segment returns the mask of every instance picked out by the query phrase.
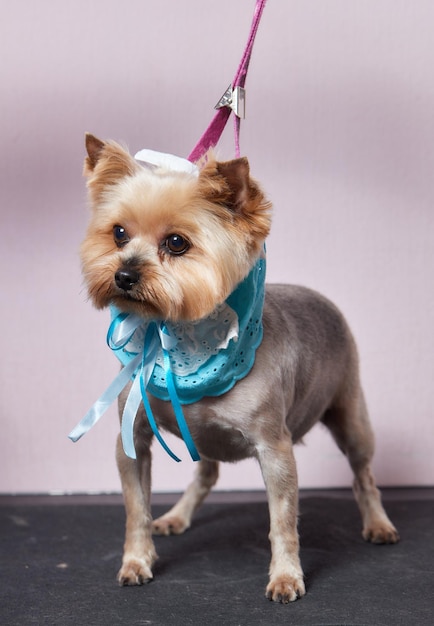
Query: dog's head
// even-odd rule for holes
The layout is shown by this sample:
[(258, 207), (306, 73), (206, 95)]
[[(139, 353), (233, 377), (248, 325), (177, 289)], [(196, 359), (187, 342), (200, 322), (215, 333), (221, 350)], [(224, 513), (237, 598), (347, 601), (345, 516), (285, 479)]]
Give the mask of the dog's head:
[(88, 134), (86, 138), (87, 154), (84, 170), (87, 177), (92, 214), (86, 237), (81, 248), (82, 267), (90, 298), (98, 309), (113, 303), (120, 310), (135, 313), (145, 318), (192, 321), (208, 316), (218, 304), (222, 303), (247, 274), (261, 253), (270, 227), (270, 206), (256, 182), (250, 178), (248, 160), (243, 158), (227, 162), (209, 161), (198, 174), (171, 170), (163, 167), (143, 167), (121, 146), (113, 142), (104, 142)]

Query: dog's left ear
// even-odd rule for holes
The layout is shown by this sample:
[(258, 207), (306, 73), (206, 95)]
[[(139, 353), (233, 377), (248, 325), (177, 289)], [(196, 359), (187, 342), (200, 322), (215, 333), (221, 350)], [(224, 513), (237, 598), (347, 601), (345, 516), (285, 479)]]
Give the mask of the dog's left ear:
[(250, 169), (248, 159), (244, 157), (225, 162), (210, 161), (200, 172), (199, 183), (201, 193), (211, 202), (225, 207), (234, 213), (234, 217), (244, 224), (247, 229), (256, 237), (265, 238), (268, 234), (271, 223), (271, 204), (265, 197), (259, 185), (250, 176)]
[(250, 175), (250, 168), (247, 158), (243, 157), (227, 162), (216, 162), (217, 172), (225, 181), (229, 190), (229, 194), (224, 204), (236, 212), (242, 212), (251, 195)]
[(225, 162), (210, 161), (201, 171), (199, 181), (202, 193), (212, 202), (223, 205), (236, 213), (242, 214), (247, 208), (249, 204), (256, 199), (262, 201), (264, 198), (262, 191), (254, 180), (250, 178), (250, 169), (248, 159), (244, 157)]

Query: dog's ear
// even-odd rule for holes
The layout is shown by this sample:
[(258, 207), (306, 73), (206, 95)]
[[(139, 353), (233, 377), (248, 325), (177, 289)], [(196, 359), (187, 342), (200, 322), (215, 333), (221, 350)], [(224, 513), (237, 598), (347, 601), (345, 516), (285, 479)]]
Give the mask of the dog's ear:
[(118, 144), (114, 142), (104, 142), (92, 135), (87, 133), (85, 137), (85, 142), (87, 153), (84, 164), (84, 174), (88, 179), (88, 186), (91, 198), (95, 203), (99, 200), (102, 194), (107, 188), (116, 184), (123, 178), (134, 175), (140, 168), (131, 155), (123, 148)]
[(259, 185), (250, 176), (250, 169), (248, 159), (244, 157), (225, 162), (210, 161), (201, 171), (199, 179), (199, 191), (212, 203), (223, 206), (230, 210), (239, 224), (243, 223), (245, 228), (255, 236), (265, 238), (268, 234), (271, 223), (271, 204), (265, 197)]
[(236, 159), (225, 162), (221, 162), (211, 161), (201, 170), (200, 181), (201, 192), (212, 202), (223, 205), (236, 213), (242, 213), (255, 196), (264, 197), (259, 187), (250, 177), (250, 170), (249, 163), (246, 157)]
[(85, 137), (85, 144), (88, 155), (85, 160), (85, 172), (89, 173), (93, 171), (99, 159), (99, 157), (104, 148), (105, 143), (91, 134), (86, 132)]
[(216, 162), (217, 173), (223, 178), (226, 183), (229, 193), (225, 201), (226, 206), (236, 212), (242, 212), (250, 197), (251, 186), (250, 175), (250, 168), (247, 158), (243, 157), (227, 162)]

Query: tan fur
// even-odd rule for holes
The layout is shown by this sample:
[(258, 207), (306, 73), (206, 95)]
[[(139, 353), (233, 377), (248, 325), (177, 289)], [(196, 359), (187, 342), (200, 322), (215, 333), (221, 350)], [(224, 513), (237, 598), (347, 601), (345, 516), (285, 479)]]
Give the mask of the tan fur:
[[(85, 166), (93, 214), (81, 252), (83, 272), (91, 299), (99, 309), (113, 302), (121, 309), (132, 310), (139, 314), (173, 320), (196, 320), (211, 314), (216, 305), (226, 299), (235, 285), (246, 276), (260, 251), (261, 242), (267, 236), (270, 225), (270, 207), (259, 188), (248, 176), (248, 162), (240, 159), (227, 164), (210, 163), (202, 171), (199, 178), (169, 171), (153, 172), (140, 167), (121, 147), (114, 143), (103, 143), (87, 135), (87, 143), (91, 148)], [(113, 277), (117, 267), (133, 262), (141, 268), (141, 281), (130, 295), (135, 298), (125, 301), (125, 294), (116, 287)], [(164, 238), (176, 232), (193, 241), (189, 253), (181, 258), (166, 255), (160, 246)], [(131, 243), (123, 249), (118, 248), (113, 239), (113, 227), (115, 223), (124, 226), (131, 237)], [(227, 175), (245, 180), (244, 186), (234, 193), (228, 184)], [(231, 250), (231, 263), (227, 263), (227, 250)]]
[[(322, 421), (330, 430), (354, 471), (354, 493), (361, 512), (364, 539), (377, 543), (395, 543), (400, 537), (385, 513), (370, 467), (375, 444), (359, 379), (357, 349), (343, 317), (330, 302), (318, 294), (302, 287), (272, 285), (267, 288), (263, 317), (264, 335), (251, 373), (220, 398), (207, 398), (184, 408), (186, 420), (201, 457), (194, 480), (178, 503), (167, 513), (152, 523), (150, 509), (151, 442), (153, 437), (142, 407), (137, 415), (134, 434), (137, 460), (127, 458), (118, 439), (117, 459), (124, 495), (127, 518), (123, 563), (117, 578), (122, 585), (137, 585), (151, 579), (156, 554), (151, 534), (180, 534), (191, 526), (192, 516), (218, 478), (218, 462), (255, 457), (260, 465), (268, 494), (270, 517), (271, 562), (266, 596), (272, 600), (287, 603), (306, 593), (298, 554), (297, 513), (298, 486), (293, 446), (317, 421)], [(123, 311), (170, 320), (198, 320), (210, 314), (244, 278), (261, 253), (270, 225), (270, 206), (256, 182), (251, 179), (246, 158), (224, 163), (208, 162), (197, 178), (188, 174), (140, 168), (122, 147), (86, 136), (88, 155), (85, 165), (93, 214), (82, 250), (83, 271), (91, 299), (98, 308), (113, 302)], [(150, 397), (159, 427), (179, 435), (171, 404)], [(174, 233), (188, 240), (189, 248), (179, 256), (168, 253), (166, 242)], [(122, 226), (129, 239), (121, 248), (114, 241), (113, 226)], [(122, 288), (115, 277), (120, 270), (132, 275), (132, 284)], [(120, 399), (120, 414), (128, 393), (126, 389)]]

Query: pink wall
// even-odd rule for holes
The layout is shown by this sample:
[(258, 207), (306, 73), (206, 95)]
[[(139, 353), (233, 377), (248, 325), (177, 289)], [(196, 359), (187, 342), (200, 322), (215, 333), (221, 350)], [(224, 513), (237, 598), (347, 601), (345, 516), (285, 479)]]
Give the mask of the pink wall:
[[(144, 147), (186, 155), (210, 120), (213, 106), (233, 76), (243, 48), (255, 1), (153, 0), (76, 0), (72, 2), (16, 0), (4, 3), (0, 28), (1, 224), (1, 301), (3, 357), (0, 366), (0, 492), (39, 492), (116, 491), (120, 488), (112, 452), (118, 422), (114, 409), (81, 442), (72, 445), (66, 435), (116, 374), (117, 364), (104, 345), (108, 314), (93, 311), (82, 288), (77, 252), (87, 221), (84, 182), (81, 176), (84, 131), (124, 141), (134, 150)], [(247, 119), (242, 128), (242, 149), (275, 205), (274, 227), (268, 243), (269, 280), (303, 283), (323, 291), (338, 303), (349, 319), (359, 343), (363, 378), (377, 436), (376, 474), (383, 485), (433, 485), (434, 223), (434, 50), (432, 1), (269, 0), (261, 25), (248, 79)], [(349, 485), (350, 476), (345, 462), (324, 431), (318, 428), (297, 451), (301, 486)], [(178, 467), (155, 447), (154, 490), (181, 490), (193, 469), (187, 460)], [(262, 479), (254, 462), (224, 467), (219, 488), (262, 488)], [(229, 132), (221, 144), (221, 156), (230, 159), (233, 150)]]

